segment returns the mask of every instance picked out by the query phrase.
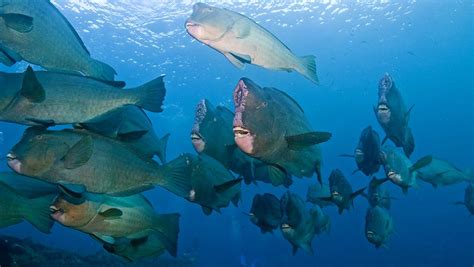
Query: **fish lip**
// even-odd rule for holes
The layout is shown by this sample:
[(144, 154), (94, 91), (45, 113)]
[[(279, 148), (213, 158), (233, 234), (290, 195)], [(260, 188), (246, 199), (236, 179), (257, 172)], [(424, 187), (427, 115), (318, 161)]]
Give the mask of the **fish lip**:
[(191, 132), (190, 137), (192, 141), (203, 140), (203, 137), (199, 134), (201, 133), (195, 132)]
[(281, 229), (285, 230), (286, 229), (291, 229), (291, 226), (288, 224), (282, 224), (281, 227)]
[(234, 126), (233, 129), (234, 135), (237, 136), (241, 137), (245, 136), (250, 135), (250, 131), (247, 129), (243, 127), (239, 126)]
[(6, 157), (8, 161), (12, 161), (17, 159), (17, 157), (13, 152), (9, 152), (6, 156)]
[(59, 213), (63, 214), (64, 212), (64, 210), (60, 208), (58, 208), (54, 205), (50, 205), (49, 209), (52, 215)]
[(190, 19), (189, 19), (185, 21), (185, 28), (187, 29), (191, 27), (201, 26), (200, 25), (200, 24)]

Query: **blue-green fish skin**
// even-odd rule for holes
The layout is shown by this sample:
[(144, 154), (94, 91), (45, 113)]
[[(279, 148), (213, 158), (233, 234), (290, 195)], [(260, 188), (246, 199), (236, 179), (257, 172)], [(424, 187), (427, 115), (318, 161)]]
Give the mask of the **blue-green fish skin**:
[(474, 182), (474, 176), (467, 172), (459, 169), (449, 162), (438, 158), (433, 158), (430, 164), (422, 168), (417, 171), (417, 178), (425, 182), (429, 183), (433, 185), (433, 187), (454, 185), (465, 182)]
[(114, 87), (102, 82), (92, 79), (74, 75), (40, 71), (34, 72), (29, 67), (24, 74), (14, 73), (0, 73), (1, 88), (0, 93), (0, 120), (27, 125), (37, 125), (46, 126), (60, 124), (68, 124), (85, 122), (93, 120), (109, 112), (127, 105), (136, 105), (152, 111), (159, 112), (165, 95), (165, 89), (162, 76), (137, 88), (128, 90), (118, 90)]
[(388, 240), (394, 230), (394, 225), (392, 217), (387, 210), (381, 207), (377, 206), (375, 207), (370, 207), (367, 211), (365, 225), (365, 235), (368, 241), (373, 244), (377, 248), (383, 246)]
[(114, 69), (105, 63), (93, 59), (76, 31), (68, 21), (50, 1), (44, 0), (17, 0), (5, 2), (0, 8), (0, 59), (2, 64), (11, 65), (18, 61), (24, 60), (33, 64), (39, 65), (48, 70), (91, 77), (102, 80), (113, 81), (116, 73)]

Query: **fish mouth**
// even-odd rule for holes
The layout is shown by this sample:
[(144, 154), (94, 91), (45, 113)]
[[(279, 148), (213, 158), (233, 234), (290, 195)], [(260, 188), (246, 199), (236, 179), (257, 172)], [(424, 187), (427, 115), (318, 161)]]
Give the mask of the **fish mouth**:
[(51, 213), (50, 215), (53, 219), (57, 220), (61, 219), (60, 218), (64, 213), (64, 209), (60, 208), (58, 208), (54, 205), (51, 205), (49, 208)]
[(378, 112), (381, 113), (387, 113), (391, 110), (390, 109), (386, 103), (380, 103), (377, 108)]
[(6, 155), (7, 161), (8, 166), (16, 172), (19, 173), (21, 173), (21, 166), (22, 166), (21, 162), (18, 158), (14, 153), (11, 152)]
[(14, 160), (18, 158), (17, 157), (14, 153), (11, 152), (7, 154), (6, 157), (8, 161)]
[(372, 231), (368, 231), (367, 230), (366, 235), (369, 240), (376, 241), (376, 234)]
[(190, 19), (186, 20), (185, 24), (185, 28), (187, 29), (193, 27), (199, 26), (201, 25), (197, 23)]
[(250, 131), (248, 129), (238, 126), (234, 127), (233, 126), (233, 131), (236, 138), (242, 138), (250, 135)]
[(194, 141), (203, 140), (202, 136), (198, 133), (196, 132), (192, 132), (190, 136), (191, 140)]
[(192, 144), (196, 152), (200, 153), (205, 149), (206, 143), (200, 134), (196, 132), (192, 132), (190, 136)]
[(400, 174), (397, 173), (393, 171), (389, 171), (387, 175), (389, 179), (396, 183), (400, 183), (401, 182), (401, 178)]
[(291, 229), (291, 226), (288, 224), (282, 224), (281, 227), (282, 230), (287, 230)]

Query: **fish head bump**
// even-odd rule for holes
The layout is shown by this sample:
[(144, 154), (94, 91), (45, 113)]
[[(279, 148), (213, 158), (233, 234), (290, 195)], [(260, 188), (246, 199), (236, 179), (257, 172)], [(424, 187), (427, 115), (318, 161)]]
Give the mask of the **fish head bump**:
[(229, 16), (228, 11), (202, 3), (196, 3), (193, 7), (193, 12), (190, 17), (186, 20), (185, 25), (186, 31), (193, 37), (202, 42), (207, 44), (211, 42), (219, 40), (232, 26), (234, 22), (231, 16)]
[(214, 106), (206, 99), (202, 99), (198, 104), (196, 108), (194, 125), (191, 131), (191, 140), (194, 148), (196, 152), (200, 153), (204, 151), (206, 147), (206, 139), (212, 140), (217, 137), (211, 135), (215, 132), (217, 119)]

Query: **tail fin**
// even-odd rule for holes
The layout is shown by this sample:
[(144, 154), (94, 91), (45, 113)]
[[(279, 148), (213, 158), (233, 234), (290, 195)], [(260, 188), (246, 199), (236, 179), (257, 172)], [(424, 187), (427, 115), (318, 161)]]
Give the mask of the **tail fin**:
[(90, 67), (85, 74), (85, 76), (92, 77), (100, 80), (109, 81), (114, 81), (114, 76), (117, 74), (115, 70), (109, 65), (100, 61), (96, 60), (92, 60)]
[(311, 55), (307, 56), (300, 57), (300, 61), (303, 69), (302, 70), (298, 70), (302, 75), (313, 82), (318, 85), (319, 84), (319, 80), (317, 74), (317, 69), (315, 60), (315, 56)]
[(44, 233), (50, 233), (51, 228), (54, 222), (51, 217), (49, 208), (55, 196), (53, 195), (48, 195), (42, 197), (31, 199), (25, 199), (25, 203), (23, 207), (22, 206), (22, 211), (24, 218), (40, 231)]
[(157, 215), (154, 220), (154, 228), (158, 235), (160, 240), (166, 249), (172, 256), (176, 257), (177, 253), (178, 235), (180, 230), (179, 227), (179, 220), (180, 214), (176, 213), (168, 214)]
[(137, 95), (138, 99), (136, 104), (146, 110), (153, 112), (159, 112), (163, 111), (162, 107), (164, 99), (166, 92), (163, 79), (165, 75), (163, 75), (141, 86), (137, 87), (134, 91)]
[(403, 144), (403, 148), (404, 152), (408, 158), (413, 153), (415, 146), (415, 141), (412, 133), (411, 128), (408, 127), (406, 132), (405, 137)]
[(192, 177), (192, 165), (190, 164), (191, 160), (188, 155), (181, 155), (179, 157), (164, 165), (159, 167), (161, 171), (157, 173), (154, 183), (177, 195), (181, 197), (187, 197), (192, 189), (192, 183), (191, 185)]
[(155, 153), (156, 153), (162, 164), (165, 164), (166, 162), (166, 157), (167, 145), (169, 138), (170, 134), (168, 133), (158, 140)]

